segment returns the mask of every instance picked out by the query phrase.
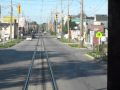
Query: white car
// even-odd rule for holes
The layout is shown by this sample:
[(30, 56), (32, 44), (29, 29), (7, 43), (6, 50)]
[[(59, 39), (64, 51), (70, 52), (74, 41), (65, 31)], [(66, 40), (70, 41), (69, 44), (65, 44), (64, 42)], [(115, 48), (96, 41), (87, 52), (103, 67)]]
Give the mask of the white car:
[(61, 39), (61, 35), (59, 33), (57, 36), (57, 39)]
[(30, 37), (29, 35), (26, 39), (26, 40), (31, 41), (32, 39), (31, 35)]
[(48, 32), (44, 31), (43, 33), (46, 34)]

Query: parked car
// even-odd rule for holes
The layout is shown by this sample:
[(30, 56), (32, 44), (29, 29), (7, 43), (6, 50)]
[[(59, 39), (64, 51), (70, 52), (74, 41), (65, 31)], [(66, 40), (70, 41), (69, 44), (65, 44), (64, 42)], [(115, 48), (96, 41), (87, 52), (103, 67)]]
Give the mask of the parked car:
[(61, 39), (62, 37), (62, 33), (58, 33), (60, 34), (57, 34), (57, 39)]
[(48, 32), (44, 31), (43, 33), (46, 34)]
[(26, 40), (31, 41), (32, 40), (32, 36), (28, 36), (27, 35)]

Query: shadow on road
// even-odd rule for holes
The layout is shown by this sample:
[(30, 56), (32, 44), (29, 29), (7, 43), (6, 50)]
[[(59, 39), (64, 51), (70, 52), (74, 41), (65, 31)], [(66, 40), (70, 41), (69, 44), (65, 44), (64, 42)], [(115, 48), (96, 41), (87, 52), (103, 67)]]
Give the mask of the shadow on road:
[[(30, 63), (33, 53), (33, 51), (18, 51), (11, 49), (6, 49), (4, 50), (0, 50), (0, 89), (7, 88), (15, 87), (20, 86), (22, 87), (24, 85), (24, 81), (26, 76), (28, 72), (28, 67)], [(57, 62), (52, 62), (52, 66), (54, 73), (56, 79), (72, 79), (80, 77), (85, 77), (97, 75), (105, 75), (107, 73), (106, 70), (102, 69), (102, 66), (99, 65), (94, 62), (88, 61), (84, 62), (79, 60), (67, 60), (69, 61)], [(49, 58), (54, 57), (62, 57), (66, 54), (64, 53), (59, 53), (55, 51), (48, 51), (48, 53), (53, 52), (53, 54), (49, 54)], [(36, 68), (33, 69), (32, 77), (38, 77), (38, 71), (40, 71)], [(36, 80), (33, 80), (32, 82), (33, 84), (36, 83)], [(44, 69), (47, 71), (47, 68)], [(39, 72), (39, 76), (41, 75)], [(39, 58), (38, 56), (37, 59)], [(48, 79), (47, 82), (49, 81)]]

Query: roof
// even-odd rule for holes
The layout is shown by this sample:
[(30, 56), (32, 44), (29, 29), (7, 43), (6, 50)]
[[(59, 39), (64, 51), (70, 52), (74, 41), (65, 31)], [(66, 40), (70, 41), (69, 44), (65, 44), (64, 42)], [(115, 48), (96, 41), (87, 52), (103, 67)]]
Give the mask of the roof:
[(94, 20), (94, 17), (86, 17), (86, 19), (90, 19)]
[(11, 24), (8, 23), (0, 23), (0, 27), (7, 27)]
[(96, 21), (107, 21), (108, 20), (108, 16), (106, 15), (96, 15), (95, 18), (96, 16)]
[(10, 24), (11, 23), (0, 23), (0, 27), (8, 27)]
[[(80, 22), (80, 18), (72, 18), (71, 21), (74, 22)], [(84, 18), (83, 21), (85, 21)]]
[[(85, 23), (86, 19), (89, 20), (87, 19), (91, 20), (94, 20), (94, 17), (84, 17), (83, 20)], [(72, 18), (72, 22), (80, 22), (80, 18)]]

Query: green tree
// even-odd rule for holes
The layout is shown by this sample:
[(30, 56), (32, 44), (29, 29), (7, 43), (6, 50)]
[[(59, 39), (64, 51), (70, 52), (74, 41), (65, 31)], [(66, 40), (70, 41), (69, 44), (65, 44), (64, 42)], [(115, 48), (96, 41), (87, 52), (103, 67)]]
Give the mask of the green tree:
[(71, 22), (70, 20), (69, 25), (72, 30), (74, 30), (74, 28), (76, 25), (76, 23), (75, 22)]

